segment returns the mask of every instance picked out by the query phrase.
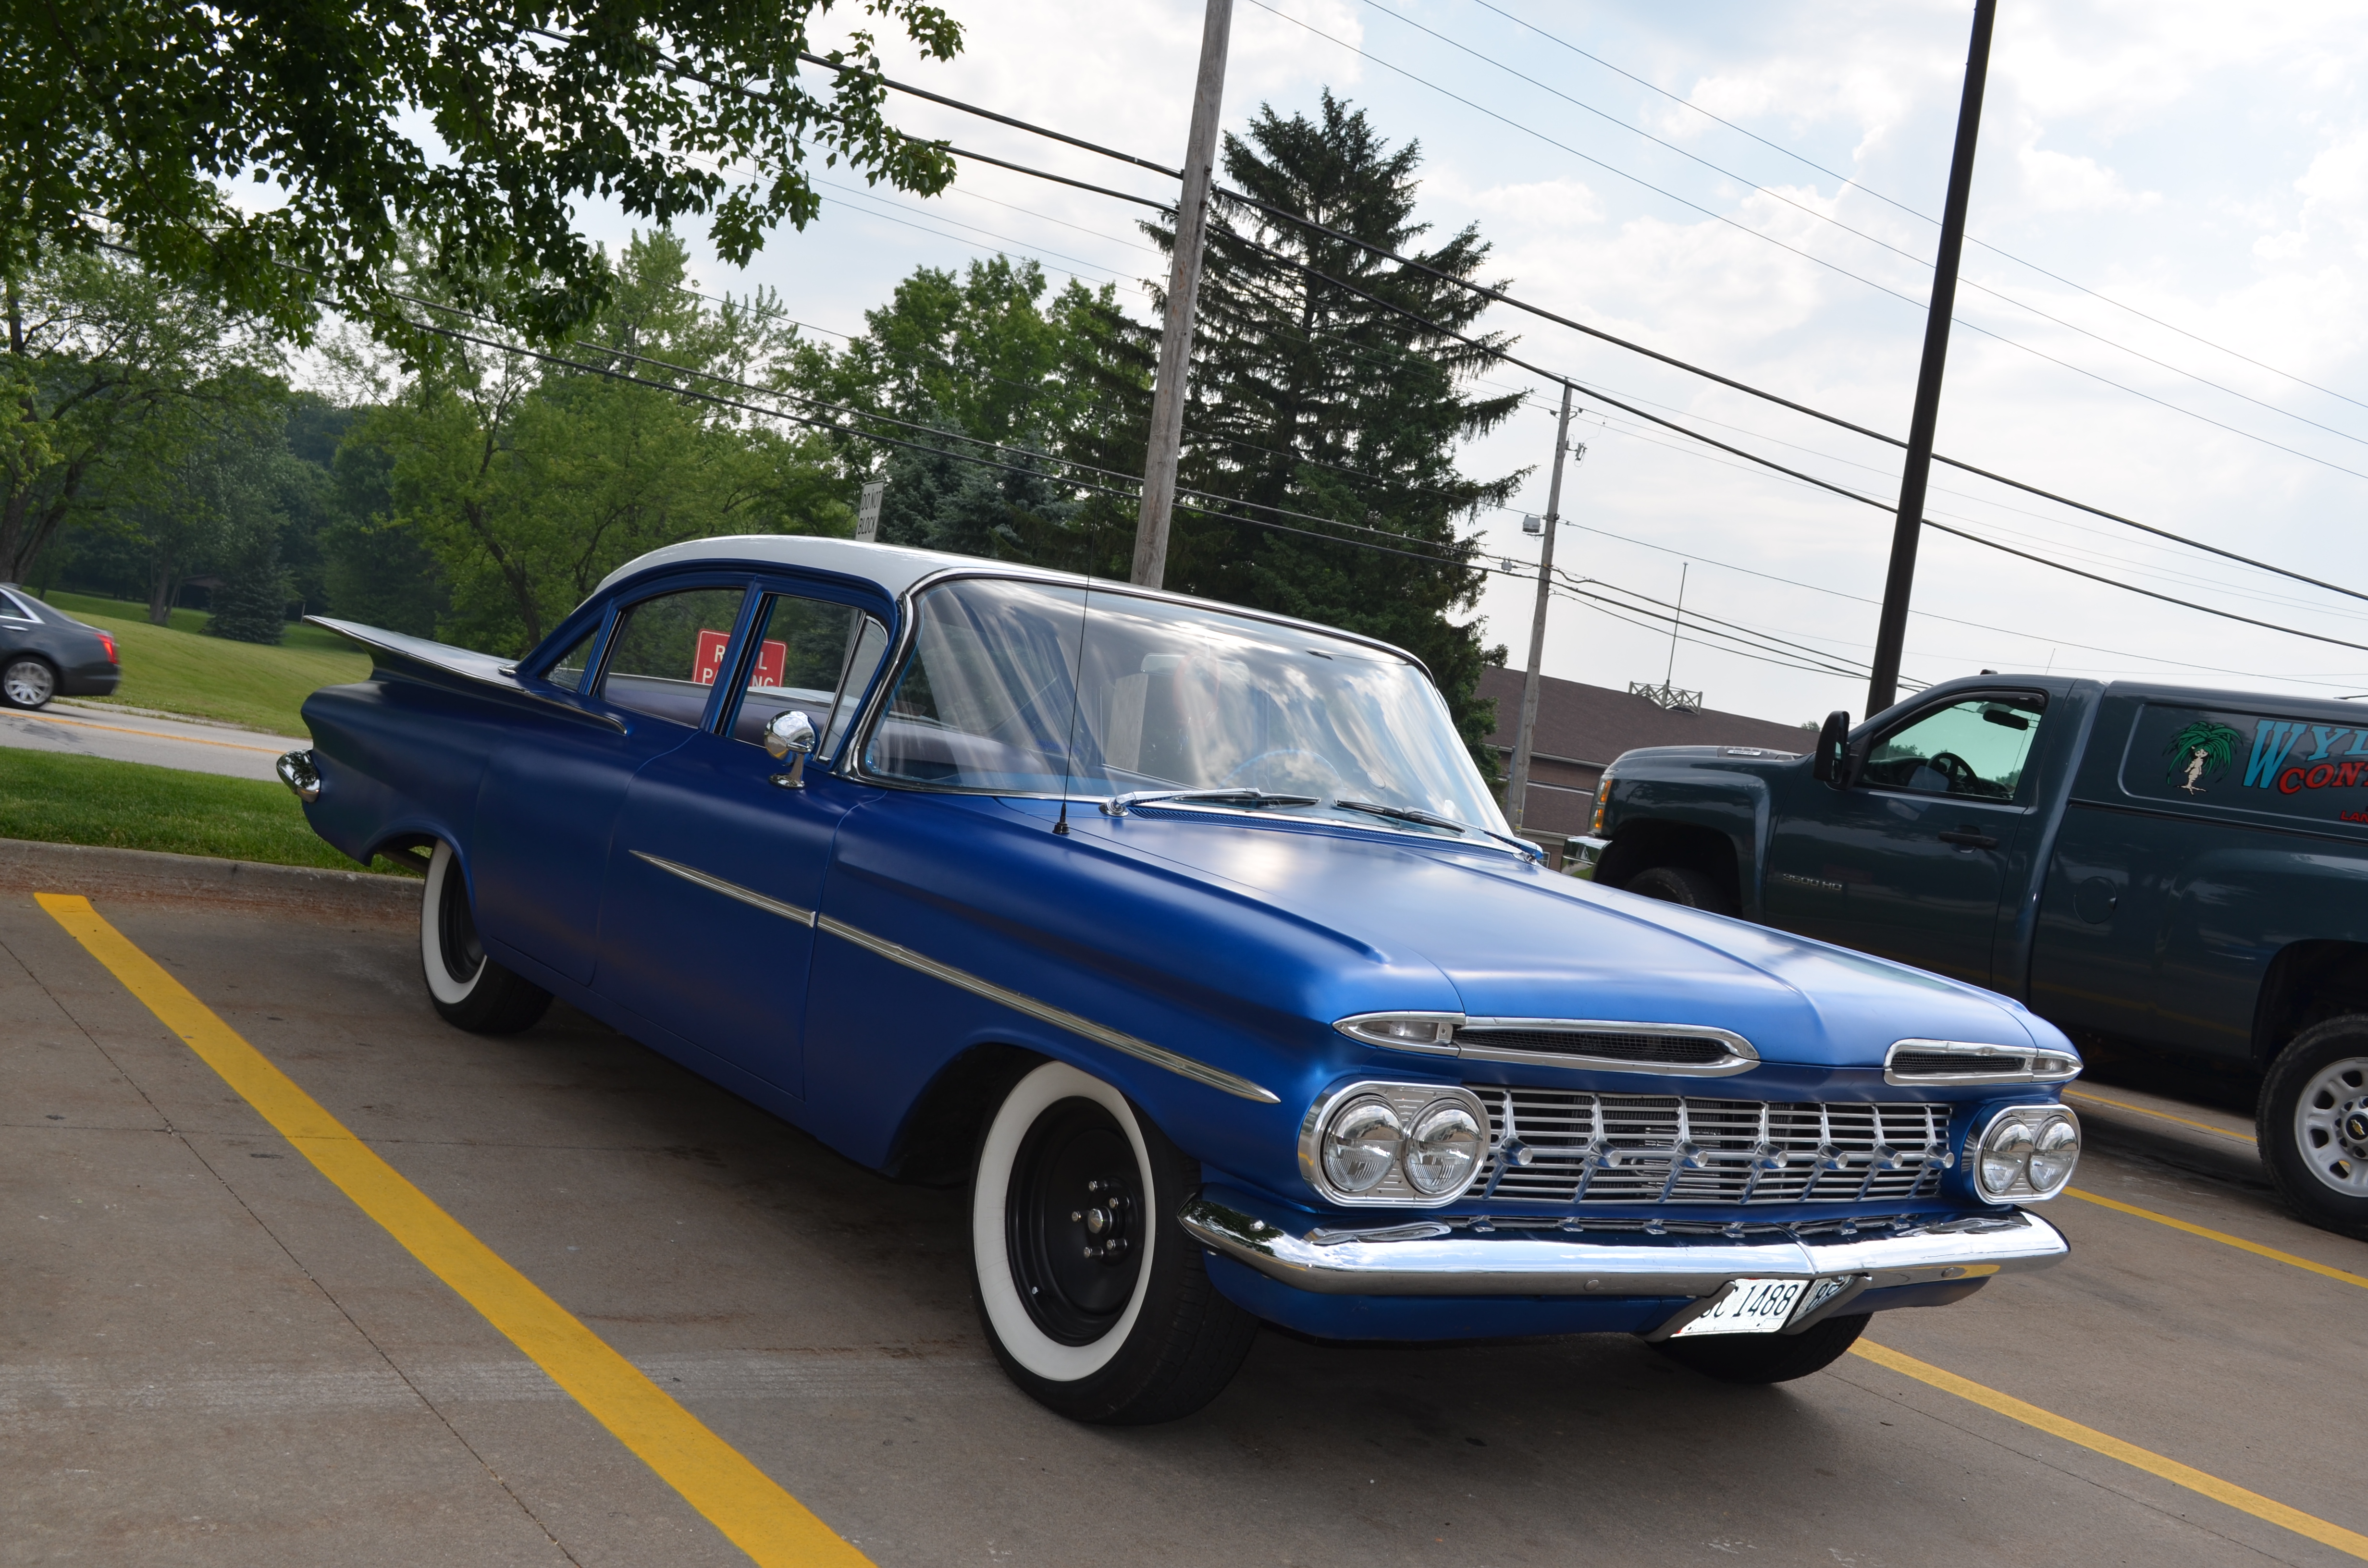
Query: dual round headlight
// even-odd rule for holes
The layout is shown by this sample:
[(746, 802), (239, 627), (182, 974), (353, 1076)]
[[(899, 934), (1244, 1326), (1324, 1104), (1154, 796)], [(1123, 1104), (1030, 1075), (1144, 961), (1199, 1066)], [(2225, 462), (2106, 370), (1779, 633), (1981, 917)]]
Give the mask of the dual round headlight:
[(1488, 1142), (1486, 1114), (1467, 1093), (1418, 1085), (1358, 1085), (1317, 1108), (1308, 1131), (1315, 1135), (1302, 1150), (1321, 1188), (1336, 1199), (1371, 1203), (1428, 1203), (1452, 1198), (1468, 1187), (1486, 1158)]
[(1974, 1163), (1975, 1184), (1982, 1197), (1993, 1202), (2047, 1199), (2060, 1193), (2072, 1176), (2080, 1151), (2080, 1133), (2076, 1115), (2061, 1106), (2010, 1107), (1997, 1114), (1980, 1137)]

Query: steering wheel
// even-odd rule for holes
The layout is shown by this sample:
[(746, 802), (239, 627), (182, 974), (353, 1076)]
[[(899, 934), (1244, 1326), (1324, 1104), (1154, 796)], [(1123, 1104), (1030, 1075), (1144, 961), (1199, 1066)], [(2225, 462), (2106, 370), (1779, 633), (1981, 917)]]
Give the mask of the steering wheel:
[(1321, 755), (1301, 748), (1276, 748), (1245, 759), (1226, 773), (1219, 782), (1223, 785), (1231, 786), (1247, 772), (1260, 764), (1280, 758), (1300, 758), (1315, 763), (1335, 780), (1339, 781), (1342, 778), (1338, 768)]
[(1949, 792), (1955, 794), (1975, 794), (1982, 792), (1978, 788), (1984, 781), (1971, 766), (1954, 753), (1943, 751), (1929, 758), (1927, 765), (1943, 775), (1949, 780)]

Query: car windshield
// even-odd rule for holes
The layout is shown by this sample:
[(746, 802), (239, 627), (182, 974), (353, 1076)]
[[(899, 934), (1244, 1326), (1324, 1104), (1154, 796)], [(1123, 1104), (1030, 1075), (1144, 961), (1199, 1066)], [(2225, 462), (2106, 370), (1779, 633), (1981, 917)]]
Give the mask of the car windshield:
[(1340, 814), (1336, 801), (1372, 802), (1501, 831), (1505, 825), (1439, 694), (1421, 670), (1402, 657), (1315, 631), (1110, 591), (980, 577), (943, 584), (920, 598), (913, 652), (863, 759), (872, 774), (942, 787), (1003, 793), (1099, 797), (1145, 790), (1238, 790), (1314, 798), (1313, 811)]

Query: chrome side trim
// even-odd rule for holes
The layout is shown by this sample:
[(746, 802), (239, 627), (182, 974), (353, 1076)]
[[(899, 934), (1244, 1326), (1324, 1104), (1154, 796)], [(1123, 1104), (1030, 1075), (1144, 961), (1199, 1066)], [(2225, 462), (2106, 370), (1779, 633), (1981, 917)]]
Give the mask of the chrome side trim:
[(1279, 1096), (1248, 1080), (1003, 987), (826, 915), (816, 916), (817, 928), (852, 943), (890, 960), (1110, 1048), (1243, 1098), (1264, 1104), (1281, 1104)]
[(637, 850), (630, 850), (633, 857), (673, 875), (723, 895), (810, 927), (816, 924), (814, 913), (791, 903), (772, 899), (711, 874)]
[(1261, 1215), (1265, 1202), (1233, 1189), (1209, 1187), (1184, 1204), (1178, 1220), (1201, 1244), (1288, 1286), (1315, 1293), (1384, 1296), (1559, 1295), (1710, 1297), (1740, 1278), (1817, 1278), (1864, 1276), (1862, 1290), (1964, 1279), (2046, 1267), (2068, 1255), (2068, 1243), (2045, 1221), (2020, 1210), (1908, 1224), (1882, 1235), (1807, 1235), (1808, 1226), (1772, 1227), (1735, 1236), (1586, 1232), (1460, 1217), (1349, 1233), (1317, 1227), (1300, 1235), (1290, 1229), (1307, 1216)]

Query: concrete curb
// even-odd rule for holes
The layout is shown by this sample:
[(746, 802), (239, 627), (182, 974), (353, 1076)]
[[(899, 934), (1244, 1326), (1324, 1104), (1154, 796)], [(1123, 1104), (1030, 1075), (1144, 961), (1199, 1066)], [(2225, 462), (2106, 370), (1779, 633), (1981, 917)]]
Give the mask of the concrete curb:
[(409, 925), (417, 922), (423, 882), (414, 879), (372, 873), (282, 866), (176, 854), (0, 838), (0, 890), (77, 893), (96, 899), (200, 903), (271, 915), (321, 917), (389, 925)]

